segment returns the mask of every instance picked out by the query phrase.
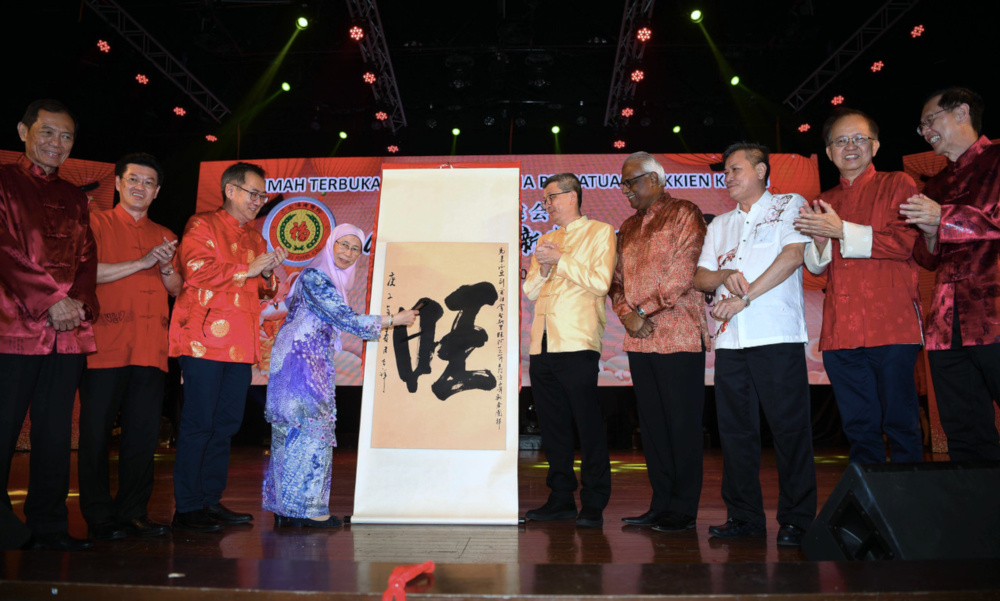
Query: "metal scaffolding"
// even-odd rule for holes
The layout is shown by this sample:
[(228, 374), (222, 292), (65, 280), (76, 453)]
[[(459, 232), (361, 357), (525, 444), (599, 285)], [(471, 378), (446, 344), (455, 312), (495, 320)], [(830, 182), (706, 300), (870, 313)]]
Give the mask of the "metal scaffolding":
[(816, 97), (830, 82), (838, 76), (866, 50), (870, 47), (909, 10), (920, 0), (889, 0), (879, 9), (802, 83), (783, 102), (797, 112)]
[(636, 38), (637, 24), (650, 20), (655, 0), (627, 0), (625, 7), (619, 36), (617, 53), (613, 70), (608, 102), (603, 125), (618, 127), (628, 122), (628, 117), (621, 116), (621, 110), (635, 96), (636, 82), (631, 81), (629, 71), (630, 66), (635, 65), (642, 58), (645, 45)]
[(386, 122), (393, 133), (407, 124), (381, 22), (375, 0), (346, 0), (351, 19), (365, 23), (365, 34), (360, 43), (363, 61), (375, 63), (376, 80), (372, 87), (373, 93), (380, 110), (384, 110), (388, 115)]
[(114, 0), (84, 0), (84, 3), (113, 28), (172, 82), (191, 98), (193, 102), (203, 110), (217, 122), (221, 123), (221, 119), (232, 112), (196, 78)]

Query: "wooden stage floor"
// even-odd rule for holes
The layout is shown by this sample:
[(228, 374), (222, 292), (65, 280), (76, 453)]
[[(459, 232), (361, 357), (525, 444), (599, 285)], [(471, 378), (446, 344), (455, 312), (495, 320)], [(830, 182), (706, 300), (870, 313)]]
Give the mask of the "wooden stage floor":
[[(704, 484), (697, 530), (671, 534), (623, 525), (621, 516), (641, 514), (648, 508), (649, 490), (641, 452), (613, 452), (613, 492), (602, 529), (577, 529), (572, 522), (538, 523), (501, 527), (351, 525), (331, 531), (274, 528), (271, 514), (260, 509), (260, 487), (268, 452), (265, 448), (235, 447), (225, 502), (233, 510), (253, 512), (255, 519), (251, 525), (228, 527), (216, 534), (171, 533), (161, 538), (98, 542), (93, 549), (81, 552), (21, 551), (0, 553), (0, 599), (186, 599), (380, 599), (393, 566), (435, 561), (434, 579), (419, 579), (406, 590), (412, 599), (643, 599), (653, 596), (676, 599), (1000, 599), (1000, 561), (874, 562), (809, 562), (799, 550), (775, 545), (777, 482), (772, 450), (766, 451), (761, 472), (769, 520), (767, 538), (726, 542), (707, 537), (708, 525), (723, 523), (727, 515), (720, 495), (721, 451), (706, 451)], [(519, 458), (520, 514), (546, 501), (545, 466), (541, 452), (522, 451)], [(352, 512), (356, 451), (335, 449), (331, 508), (336, 515), (348, 515)], [(173, 512), (172, 483), (173, 452), (163, 451), (157, 457), (156, 485), (149, 513), (157, 521), (169, 522)], [(846, 450), (817, 454), (820, 507), (836, 484), (846, 464)], [(9, 487), (19, 516), (27, 482), (28, 454), (17, 454)], [(81, 538), (87, 532), (77, 504), (74, 472), (70, 502), (70, 533)]]

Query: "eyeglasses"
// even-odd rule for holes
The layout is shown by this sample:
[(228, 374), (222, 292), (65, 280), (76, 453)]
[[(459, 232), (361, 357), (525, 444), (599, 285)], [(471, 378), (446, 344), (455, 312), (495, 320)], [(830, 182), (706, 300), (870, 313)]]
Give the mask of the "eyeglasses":
[(842, 136), (829, 142), (828, 145), (840, 148), (852, 143), (857, 146), (861, 146), (877, 139), (864, 135), (858, 134), (851, 137), (847, 136)]
[(156, 181), (151, 179), (143, 180), (135, 176), (129, 176), (122, 179), (130, 186), (134, 186), (141, 185), (146, 188), (151, 189), (156, 187)]
[(359, 254), (362, 252), (362, 248), (358, 246), (353, 246), (345, 242), (339, 241), (335, 243), (343, 249), (343, 250), (352, 254)]
[(569, 191), (564, 191), (562, 192), (554, 193), (543, 196), (543, 200), (542, 201), (543, 205), (550, 204), (554, 201), (554, 197), (571, 192)]
[(248, 194), (251, 200), (262, 202), (266, 202), (269, 197), (266, 193), (262, 193), (246, 189), (241, 186), (235, 184), (231, 184), (242, 190)]
[(636, 182), (653, 172), (646, 172), (634, 177), (622, 180), (620, 186), (623, 187), (632, 188)]
[(944, 108), (932, 113), (925, 118), (921, 120), (916, 130), (916, 131), (919, 136), (923, 136), (924, 130), (932, 127), (937, 115), (943, 112), (947, 111), (952, 109)]

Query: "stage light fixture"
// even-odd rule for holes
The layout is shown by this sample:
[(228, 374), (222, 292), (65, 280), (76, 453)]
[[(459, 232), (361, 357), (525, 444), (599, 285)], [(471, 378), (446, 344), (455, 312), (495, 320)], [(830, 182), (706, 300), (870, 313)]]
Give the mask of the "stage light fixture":
[(843, 103), (845, 99), (842, 95), (837, 95), (831, 99), (831, 104), (835, 106), (837, 106)]
[(675, 125), (672, 129), (672, 131), (674, 134), (678, 134), (681, 132), (681, 128), (679, 125)]
[(380, 121), (386, 121), (388, 118), (388, 114), (384, 111), (379, 110), (375, 114), (375, 118)]
[(911, 32), (910, 34), (912, 38), (916, 38), (921, 36), (925, 29), (923, 25), (917, 25)]
[(729, 83), (733, 86), (737, 86), (740, 82), (740, 78), (739, 77), (734, 75), (731, 79)]
[(281, 89), (286, 92), (289, 92), (291, 88), (290, 84), (284, 81), (281, 85)]
[(484, 119), (483, 122), (485, 126), (491, 126), (495, 124), (495, 117), (491, 115), (487, 115)]
[(620, 139), (615, 141), (614, 140), (613, 147), (620, 150), (625, 148), (625, 141)]
[(651, 38), (652, 32), (649, 27), (641, 27), (637, 32), (636, 36), (639, 41), (644, 43), (649, 41)]
[(364, 30), (359, 26), (355, 25), (350, 28), (349, 33), (351, 39), (355, 41), (360, 41), (364, 36)]
[(210, 134), (205, 136), (205, 139), (210, 142), (215, 142), (217, 141), (217, 137), (213, 135)]
[(634, 110), (630, 107), (626, 107), (621, 110), (621, 115), (626, 118), (630, 117), (634, 114)]
[(451, 133), (454, 135), (452, 136), (457, 136), (461, 133), (460, 129), (456, 127), (451, 130)]
[(810, 124), (806, 123), (802, 123), (798, 128), (798, 131), (802, 133), (808, 132), (811, 127)]
[(395, 154), (399, 152), (399, 147), (395, 145), (390, 145), (387, 147), (387, 151), (392, 154)]
[(697, 23), (702, 22), (703, 18), (703, 14), (701, 10), (695, 9), (690, 14), (690, 18), (692, 22)]
[(879, 72), (884, 66), (884, 65), (883, 61), (877, 61), (871, 65), (871, 71), (874, 73)]
[(296, 28), (299, 30), (305, 30), (309, 25), (309, 20), (305, 17), (299, 17), (296, 21)]
[(185, 116), (186, 114), (186, 110), (180, 106), (176, 106), (175, 108), (174, 106), (173, 112), (178, 116)]
[(99, 50), (104, 53), (110, 53), (111, 48), (108, 42), (100, 38), (97, 43)]
[(644, 71), (640, 69), (635, 69), (631, 74), (631, 81), (638, 83), (644, 79)]
[(135, 79), (139, 83), (143, 85), (147, 85), (149, 81), (148, 77), (143, 74), (137, 74)]
[(377, 79), (375, 74), (371, 72), (365, 72), (363, 75), (363, 79), (366, 83), (370, 84), (374, 84)]
[(338, 133), (340, 139), (345, 139), (349, 136), (348, 135), (345, 131), (340, 131), (339, 134)]
[(554, 134), (559, 134), (561, 130), (559, 126), (558, 125), (551, 127), (551, 132)]

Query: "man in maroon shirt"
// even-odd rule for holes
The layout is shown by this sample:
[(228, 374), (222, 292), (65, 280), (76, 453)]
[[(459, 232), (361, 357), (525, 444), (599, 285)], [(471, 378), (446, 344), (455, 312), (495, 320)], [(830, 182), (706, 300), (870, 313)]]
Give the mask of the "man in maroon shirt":
[(914, 245), (914, 257), (921, 266), (937, 270), (931, 309), (926, 321), (926, 344), (941, 421), (947, 437), (951, 461), (1000, 460), (1000, 437), (995, 425), (994, 403), (1000, 403), (1000, 148), (980, 134), (984, 105), (981, 96), (965, 88), (952, 88), (934, 94), (924, 103), (917, 131), (937, 154), (948, 158), (948, 166), (927, 182), (922, 194), (914, 195), (901, 205), (901, 213), (924, 234)]
[(922, 338), (917, 265), (911, 256), (914, 242), (920, 235), (899, 216), (899, 206), (917, 191), (913, 180), (903, 172), (877, 172), (872, 162), (880, 147), (877, 123), (859, 110), (841, 108), (826, 121), (823, 131), (828, 156), (840, 172), (840, 183), (801, 209), (794, 227), (815, 241), (806, 247), (804, 263), (811, 272), (829, 274), (823, 308), (823, 326), (820, 342), (824, 364), (834, 391), (844, 431), (850, 443), (850, 461), (858, 463), (886, 463), (887, 457), (883, 433), (891, 445), (893, 462), (920, 462), (923, 456), (914, 368)]
[(0, 380), (5, 388), (0, 407), (0, 477), (6, 485), (0, 501), (0, 548), (15, 548), (25, 543), (28, 533), (12, 511), (6, 486), (17, 438), (30, 404), (31, 430), (30, 478), (24, 510), (33, 548), (76, 550), (88, 548), (92, 543), (69, 536), (66, 501), (69, 488), (70, 446), (73, 406), (77, 384), (85, 364), (85, 355), (96, 350), (91, 324), (99, 310), (95, 291), (97, 265), (94, 240), (89, 227), (88, 199), (81, 189), (58, 177), (58, 169), (68, 156), (75, 140), (76, 121), (63, 104), (53, 100), (40, 100), (30, 105), (17, 128), (26, 152), (16, 163), (0, 166)]

